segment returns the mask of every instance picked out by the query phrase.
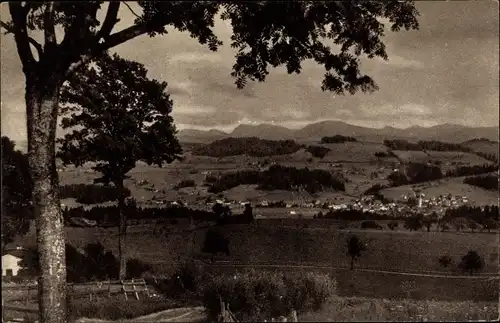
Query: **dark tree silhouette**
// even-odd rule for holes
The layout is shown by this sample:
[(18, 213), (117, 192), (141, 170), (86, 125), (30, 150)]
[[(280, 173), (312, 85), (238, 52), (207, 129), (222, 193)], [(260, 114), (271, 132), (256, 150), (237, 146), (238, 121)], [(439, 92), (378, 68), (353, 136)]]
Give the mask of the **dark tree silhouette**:
[(243, 216), (246, 222), (249, 223), (253, 222), (254, 220), (253, 210), (251, 205), (252, 204), (249, 203), (245, 204), (245, 208), (243, 214)]
[(219, 253), (224, 253), (228, 256), (230, 255), (229, 248), (229, 240), (224, 236), (222, 232), (214, 230), (210, 230), (206, 233), (203, 247), (202, 252), (211, 254), (211, 261), (214, 262), (215, 256)]
[(399, 223), (396, 221), (392, 221), (388, 223), (388, 225), (389, 229), (393, 231), (394, 230), (398, 227)]
[(366, 250), (365, 246), (361, 241), (358, 236), (354, 235), (353, 234), (348, 241), (347, 246), (347, 254), (350, 256), (351, 260), (350, 265), (350, 269), (353, 270), (354, 266), (354, 261), (360, 257), (361, 257), (362, 252)]
[(2, 250), (18, 236), (24, 235), (29, 231), (30, 225), (30, 218), (33, 217), (31, 204), (32, 184), (28, 163), (28, 157), (20, 151), (15, 149), (15, 143), (5, 136), (2, 136), (1, 148), (2, 158), (2, 202), (1, 219), (2, 231), (1, 235), (2, 239)]
[(424, 216), (422, 222), (423, 225), (427, 228), (427, 232), (430, 232), (431, 226), (438, 221), (438, 217), (436, 213), (434, 211), (432, 214)]
[(461, 261), (459, 264), (459, 268), (463, 270), (464, 272), (468, 272), (472, 276), (474, 272), (482, 270), (484, 267), (484, 261), (480, 255), (475, 251), (470, 251), (465, 255), (463, 256)]
[(72, 164), (78, 167), (87, 162), (95, 162), (94, 170), (103, 175), (93, 182), (107, 184), (112, 183), (118, 191), (117, 197), (119, 213), (119, 254), (120, 264), (119, 279), (124, 279), (126, 275), (126, 266), (125, 243), (127, 218), (125, 212), (126, 189), (123, 184), (128, 172), (136, 166), (136, 162), (141, 161), (160, 166), (178, 159), (181, 148), (175, 136), (175, 127), (171, 116), (172, 102), (166, 92), (167, 83), (148, 79), (145, 67), (141, 64), (123, 59), (116, 54), (113, 56), (103, 55), (97, 60), (93, 60), (94, 66), (85, 65), (75, 71), (61, 91), (61, 101), (66, 104), (61, 110), (64, 116), (62, 120), (62, 128), (74, 130), (57, 141), (62, 145), (58, 154), (64, 164)]
[(404, 228), (411, 231), (416, 231), (421, 229), (424, 224), (423, 225), (423, 220), (422, 216), (411, 216), (406, 219), (404, 224)]
[(438, 260), (441, 266), (447, 268), (450, 264), (451, 266), (452, 261), (453, 261), (451, 257), (447, 255), (440, 257)]
[[(14, 37), (25, 78), (28, 145), (31, 172), (34, 183), (34, 197), (40, 254), (41, 274), (39, 306), (40, 322), (60, 323), (66, 321), (66, 301), (63, 221), (57, 193), (58, 179), (55, 164), (55, 141), (59, 103), (59, 89), (72, 72), (109, 49), (144, 34), (151, 36), (166, 34), (166, 25), (187, 32), (214, 51), (222, 44), (212, 31), (215, 15), (221, 13), (222, 20), (229, 20), (233, 28), (232, 47), (238, 50), (232, 75), (238, 88), (244, 87), (247, 80), (265, 81), (269, 66), (286, 65), (288, 73), (300, 73), (302, 60), (311, 59), (324, 66), (326, 71), (321, 89), (338, 93), (375, 90), (377, 86), (373, 80), (359, 71), (359, 56), (388, 58), (382, 38), (384, 34), (383, 24), (378, 18), (388, 18), (392, 31), (418, 29), (417, 12), (412, 1), (391, 1), (386, 2), (298, 2), (222, 2), (166, 1), (157, 2), (139, 1), (141, 9), (136, 20), (129, 26), (116, 32), (121, 2), (111, 2), (103, 9), (103, 1), (65, 2), (9, 2), (10, 21), (1, 21), (1, 26)], [(331, 48), (323, 43), (324, 39), (333, 40), (342, 50), (334, 55)], [(44, 34), (43, 46), (28, 34), (35, 29)], [(57, 42), (55, 26), (62, 26), (61, 42)], [(97, 20), (99, 10), (105, 10), (104, 19)]]

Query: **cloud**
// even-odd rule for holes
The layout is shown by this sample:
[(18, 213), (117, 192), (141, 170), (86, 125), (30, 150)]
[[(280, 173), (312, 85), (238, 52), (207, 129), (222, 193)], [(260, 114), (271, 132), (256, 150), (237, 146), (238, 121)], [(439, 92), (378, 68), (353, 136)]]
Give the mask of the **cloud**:
[[(389, 60), (361, 58), (361, 73), (370, 75), (380, 87), (378, 92), (339, 96), (320, 90), (325, 69), (310, 61), (304, 62), (300, 75), (288, 75), (284, 67), (271, 69), (265, 83), (249, 82), (243, 90), (237, 89), (230, 74), (235, 60), (235, 50), (230, 47), (231, 26), (220, 19), (216, 20), (214, 30), (225, 45), (213, 52), (186, 33), (169, 28), (169, 34), (152, 38), (146, 35), (138, 37), (113, 49), (123, 57), (143, 63), (148, 70), (149, 77), (168, 82), (168, 90), (174, 102), (173, 113), (175, 123), (200, 128), (214, 127), (226, 129), (247, 121), (276, 123), (294, 127), (318, 120), (337, 119), (362, 125), (385, 126), (431, 125), (448, 122), (479, 126), (499, 124), (498, 4), (484, 1), (416, 2), (419, 12), (420, 31), (391, 32), (386, 20), (386, 34), (384, 38)], [(21, 138), (25, 129), (24, 108), (24, 79), (12, 36), (2, 36), (1, 41), (1, 63), (2, 133)], [(124, 28), (135, 18), (125, 6), (121, 6), (118, 30)], [(2, 10), (1, 17), (6, 18), (6, 10)]]
[(181, 53), (175, 55), (168, 60), (172, 63), (189, 63), (187, 64), (199, 63), (201, 64), (219, 62), (223, 59), (215, 53), (207, 53), (189, 52), (185, 52)]

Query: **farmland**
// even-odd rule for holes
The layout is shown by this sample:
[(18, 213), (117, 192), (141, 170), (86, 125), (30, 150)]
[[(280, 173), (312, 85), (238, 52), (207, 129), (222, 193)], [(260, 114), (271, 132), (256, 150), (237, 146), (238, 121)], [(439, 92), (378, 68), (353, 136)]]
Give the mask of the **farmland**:
[[(430, 273), (437, 272), (450, 275), (460, 274), (456, 265), (468, 250), (475, 250), (484, 258), (485, 264), (484, 273), (497, 273), (498, 255), (497, 235), (485, 233), (454, 232), (366, 231), (353, 228), (349, 231), (339, 230), (336, 223), (328, 224), (328, 220), (317, 221), (295, 220), (258, 220), (254, 225), (233, 225), (220, 228), (230, 242), (230, 256), (220, 256), (216, 259), (227, 264), (238, 264), (243, 267), (255, 265), (271, 265), (283, 269), (286, 265), (316, 267), (308, 270), (332, 270), (328, 267), (338, 268), (334, 271), (338, 280), (340, 295), (349, 296), (383, 297), (392, 298), (405, 297), (401, 282), (409, 280), (418, 281), (418, 289), (410, 297), (419, 299), (472, 300), (491, 300), (498, 296), (497, 281), (460, 279), (454, 278), (449, 279), (421, 277), (408, 277), (383, 273), (348, 271), (349, 259), (346, 255), (346, 242), (350, 234), (355, 233), (367, 246), (367, 250), (356, 264), (356, 268), (384, 271), (419, 273)], [(165, 274), (189, 258), (206, 259), (200, 252), (206, 230), (201, 228), (192, 232), (183, 230), (181, 222), (181, 228), (171, 228), (169, 233), (153, 234), (151, 225), (130, 226), (127, 238), (127, 250), (129, 258), (138, 258), (153, 264), (157, 275)], [(117, 254), (117, 237), (115, 229), (93, 228), (66, 228), (67, 241), (77, 247), (83, 247), (86, 243), (99, 241), (108, 249)], [(453, 260), (453, 265), (446, 269), (439, 265), (438, 258), (448, 254)], [(25, 241), (34, 243), (34, 235), (28, 235)], [(232, 269), (216, 265), (217, 271)]]

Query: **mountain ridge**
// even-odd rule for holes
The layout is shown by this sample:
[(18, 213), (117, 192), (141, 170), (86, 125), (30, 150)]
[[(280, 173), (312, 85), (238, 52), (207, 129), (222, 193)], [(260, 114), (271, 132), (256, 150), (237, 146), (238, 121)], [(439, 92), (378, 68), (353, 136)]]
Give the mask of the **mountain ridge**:
[(470, 140), (481, 138), (497, 142), (499, 137), (499, 128), (494, 126), (488, 127), (472, 127), (461, 125), (447, 123), (430, 127), (414, 126), (406, 128), (397, 128), (389, 126), (382, 128), (373, 128), (353, 125), (342, 121), (328, 120), (309, 124), (299, 129), (292, 129), (282, 126), (264, 123), (255, 125), (239, 125), (231, 132), (227, 133), (220, 131), (210, 132), (215, 129), (207, 130), (196, 130), (196, 136), (192, 129), (186, 129), (179, 131), (178, 136), (179, 140), (185, 142), (191, 141), (205, 143), (230, 137), (255, 137), (263, 139), (278, 140), (292, 139), (295, 140), (316, 140), (326, 136), (341, 135), (358, 137), (366, 140), (371, 139), (378, 140), (398, 138), (412, 140), (437, 140), (453, 142), (464, 142)]

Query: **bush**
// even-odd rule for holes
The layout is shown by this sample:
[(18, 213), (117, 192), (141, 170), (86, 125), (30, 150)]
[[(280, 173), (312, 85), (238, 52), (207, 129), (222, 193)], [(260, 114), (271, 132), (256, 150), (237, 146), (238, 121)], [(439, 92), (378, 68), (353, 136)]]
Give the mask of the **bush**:
[(363, 221), (361, 224), (361, 228), (364, 229), (377, 229), (381, 230), (382, 228), (382, 226), (376, 222), (371, 220), (367, 220), (369, 221)]
[(441, 266), (445, 267), (446, 269), (450, 264), (451, 266), (452, 261), (453, 261), (451, 257), (447, 255), (440, 257), (438, 260)]
[(193, 180), (183, 180), (177, 184), (174, 188), (174, 189), (178, 189), (188, 187), (195, 187), (196, 185), (195, 181)]
[(329, 148), (321, 146), (308, 146), (306, 149), (307, 152), (311, 153), (314, 157), (323, 159), (331, 150)]
[(461, 261), (458, 266), (461, 269), (465, 272), (468, 272), (471, 276), (476, 271), (481, 271), (484, 267), (484, 261), (482, 257), (475, 251), (470, 250), (467, 254), (463, 256)]
[(390, 230), (394, 230), (398, 227), (399, 223), (396, 221), (392, 221), (387, 224), (389, 225), (387, 225)]
[(329, 136), (322, 137), (320, 143), (324, 144), (335, 143), (355, 142), (357, 141), (357, 139), (353, 137), (340, 135), (334, 135), (336, 136), (332, 136), (328, 137)]
[(298, 311), (304, 311), (318, 309), (334, 294), (336, 285), (334, 281), (326, 274), (306, 273), (295, 274), (249, 270), (233, 275), (227, 274), (213, 277), (205, 290), (204, 297), (204, 305), (208, 312), (209, 320), (215, 320), (220, 310), (219, 295), (230, 306), (230, 310), (242, 321), (260, 321), (282, 315), (287, 316), (292, 309)]
[(229, 240), (225, 237), (221, 231), (215, 230), (210, 230), (206, 233), (202, 251), (202, 252), (211, 254), (211, 259), (213, 263), (215, 256), (219, 253), (225, 253), (228, 257), (230, 253), (229, 248)]
[(203, 297), (204, 283), (208, 280), (208, 276), (201, 265), (193, 261), (188, 261), (176, 269), (172, 275), (168, 279), (155, 280), (150, 282), (158, 292), (167, 297), (173, 297), (177, 298), (185, 296), (186, 297), (199, 299)]
[(135, 278), (141, 278), (145, 273), (151, 271), (153, 267), (149, 264), (142, 261), (138, 259), (132, 258), (134, 259), (129, 259), (126, 264), (126, 274), (128, 279)]

